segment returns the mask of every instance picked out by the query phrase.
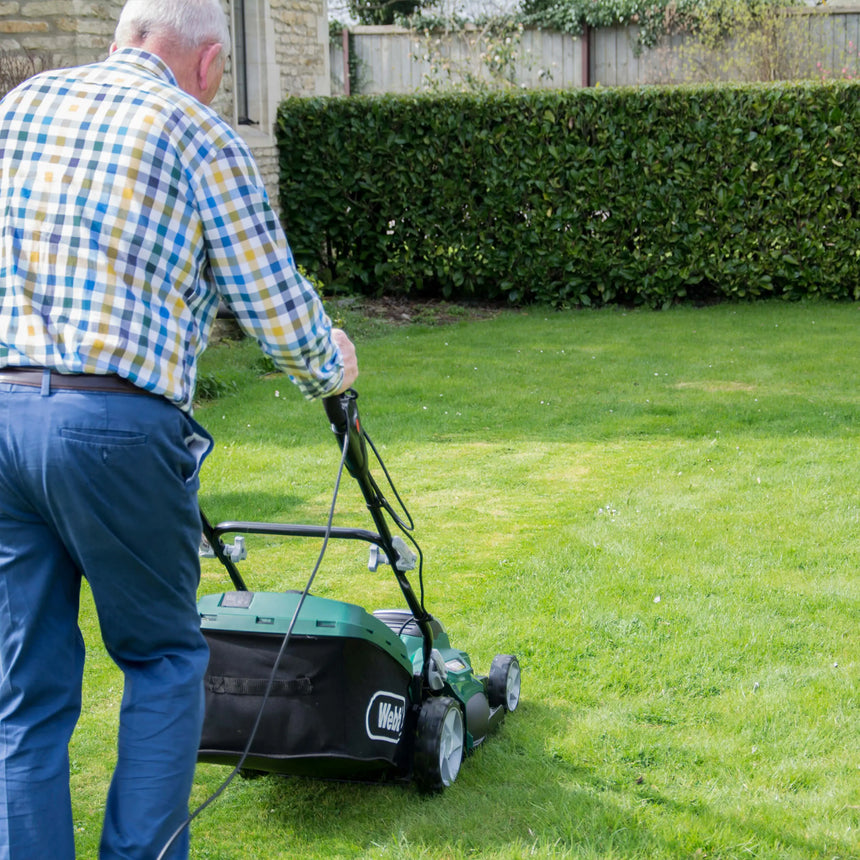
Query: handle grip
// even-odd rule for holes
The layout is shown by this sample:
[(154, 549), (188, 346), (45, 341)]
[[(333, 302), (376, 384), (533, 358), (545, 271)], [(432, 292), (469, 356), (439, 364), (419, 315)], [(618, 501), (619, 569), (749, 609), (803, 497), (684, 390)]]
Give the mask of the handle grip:
[(357, 404), (358, 393), (353, 389), (348, 389), (344, 393), (323, 398), (323, 405), (332, 429), (342, 450), (344, 444), (344, 440), (348, 438), (348, 446), (345, 464), (348, 471), (355, 479), (368, 478), (368, 461), (364, 436), (361, 426)]
[(326, 415), (332, 426), (333, 431), (344, 434), (347, 430), (348, 414), (348, 403), (351, 394), (356, 396), (358, 395), (350, 389), (340, 394), (323, 397), (323, 404)]

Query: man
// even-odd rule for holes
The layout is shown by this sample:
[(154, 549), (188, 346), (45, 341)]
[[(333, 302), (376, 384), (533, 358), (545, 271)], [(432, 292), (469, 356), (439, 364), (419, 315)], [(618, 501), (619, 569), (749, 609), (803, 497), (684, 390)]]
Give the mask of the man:
[[(202, 719), (202, 680), (208, 657), (196, 609), (199, 563), (198, 467), (212, 440), (190, 415), (198, 358), (221, 300), (310, 399), (344, 390), (358, 375), (354, 347), (344, 333), (333, 329), (312, 287), (299, 275), (247, 147), (209, 107), (221, 80), (230, 35), (220, 0), (131, 0), (123, 7), (110, 57), (88, 67), (44, 73), (22, 84), (0, 103), (0, 858), (74, 858), (67, 746), (80, 710), (84, 648), (77, 622), (81, 575), (91, 586), (105, 647), (124, 674), (116, 766), (106, 804), (100, 858), (153, 858), (185, 819)], [(187, 833), (168, 856), (188, 856)]]

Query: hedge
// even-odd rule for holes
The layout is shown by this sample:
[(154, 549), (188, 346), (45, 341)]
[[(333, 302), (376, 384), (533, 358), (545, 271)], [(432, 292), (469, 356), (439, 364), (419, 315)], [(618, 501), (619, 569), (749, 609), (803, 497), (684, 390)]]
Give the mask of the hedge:
[(849, 83), (522, 92), (512, 94), (290, 99), (281, 105), (278, 118), (282, 214), (296, 258), (325, 281), (358, 292), (411, 294), (455, 299), (576, 304), (633, 303), (659, 307), (674, 302), (772, 296), (860, 299), (860, 106), (860, 84)]

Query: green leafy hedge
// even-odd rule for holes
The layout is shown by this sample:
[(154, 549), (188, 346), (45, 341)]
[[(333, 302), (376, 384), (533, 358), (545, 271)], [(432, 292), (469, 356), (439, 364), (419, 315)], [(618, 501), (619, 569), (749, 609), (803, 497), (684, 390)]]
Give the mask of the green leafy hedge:
[(704, 301), (759, 296), (860, 298), (860, 113), (858, 84), (594, 90), (512, 94), (287, 100), (279, 112), (282, 213), (297, 260), (325, 279), (365, 293), (395, 292), (464, 299), (552, 302), (558, 304), (641, 303), (656, 307), (680, 300)]

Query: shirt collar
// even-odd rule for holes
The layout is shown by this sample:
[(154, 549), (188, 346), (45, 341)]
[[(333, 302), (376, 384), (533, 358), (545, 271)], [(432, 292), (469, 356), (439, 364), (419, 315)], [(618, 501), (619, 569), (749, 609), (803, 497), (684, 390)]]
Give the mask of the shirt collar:
[(157, 55), (141, 49), (132, 47), (123, 47), (110, 54), (105, 62), (109, 65), (125, 66), (131, 65), (148, 74), (161, 79), (174, 86), (178, 86), (178, 82), (168, 65)]

